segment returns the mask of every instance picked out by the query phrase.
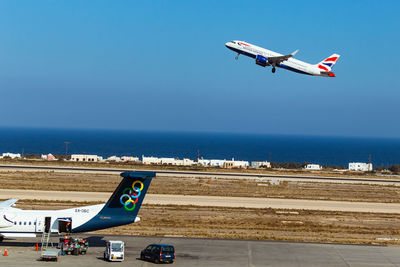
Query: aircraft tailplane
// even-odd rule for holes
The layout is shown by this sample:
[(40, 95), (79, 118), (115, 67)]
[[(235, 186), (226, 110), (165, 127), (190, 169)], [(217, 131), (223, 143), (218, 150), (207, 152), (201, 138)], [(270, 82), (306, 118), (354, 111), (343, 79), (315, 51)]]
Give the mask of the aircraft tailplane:
[(121, 173), (123, 179), (116, 189), (108, 201), (97, 215), (87, 222), (73, 230), (73, 232), (83, 232), (97, 230), (131, 223), (138, 221), (137, 216), (138, 213), (151, 182), (152, 178), (156, 176), (156, 172), (134, 172), (129, 171)]

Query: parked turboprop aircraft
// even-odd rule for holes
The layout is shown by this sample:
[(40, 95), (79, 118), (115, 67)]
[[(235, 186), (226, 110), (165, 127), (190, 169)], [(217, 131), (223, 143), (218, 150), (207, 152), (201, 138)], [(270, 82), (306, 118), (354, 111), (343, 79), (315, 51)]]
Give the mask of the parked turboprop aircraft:
[(12, 199), (0, 202), (0, 241), (5, 237), (33, 237), (44, 232), (59, 233), (72, 232), (72, 233), (92, 231), (128, 224), (140, 221), (140, 219), (137, 215), (153, 176), (155, 178), (155, 172), (123, 172), (121, 175), (123, 179), (110, 198), (108, 203), (61, 210), (23, 210), (13, 207), (18, 200)]
[(229, 49), (237, 52), (236, 60), (240, 56), (238, 55), (242, 54), (246, 56), (254, 58), (257, 65), (264, 67), (268, 66), (272, 66), (272, 72), (275, 73), (277, 67), (283, 68), (292, 71), (303, 74), (318, 76), (331, 77), (335, 77), (335, 75), (331, 70), (341, 55), (334, 54), (322, 61), (317, 64), (310, 64), (293, 58), (293, 56), (299, 51), (297, 50), (291, 54), (287, 55), (283, 55), (251, 44), (243, 41), (232, 41), (226, 43), (225, 46)]

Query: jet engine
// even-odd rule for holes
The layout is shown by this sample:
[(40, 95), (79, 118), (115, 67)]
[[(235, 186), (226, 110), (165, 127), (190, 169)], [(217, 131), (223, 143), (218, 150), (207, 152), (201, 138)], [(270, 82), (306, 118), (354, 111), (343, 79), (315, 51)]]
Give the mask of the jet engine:
[(255, 60), (256, 64), (261, 66), (264, 67), (271, 65), (268, 63), (268, 59), (265, 57), (261, 55), (257, 55)]

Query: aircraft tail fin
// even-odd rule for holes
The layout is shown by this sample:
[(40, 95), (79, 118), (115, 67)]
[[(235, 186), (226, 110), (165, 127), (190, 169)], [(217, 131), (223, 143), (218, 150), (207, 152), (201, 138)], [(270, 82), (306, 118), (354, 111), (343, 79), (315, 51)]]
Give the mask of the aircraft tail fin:
[(140, 208), (151, 182), (152, 178), (156, 176), (156, 172), (132, 172), (128, 171), (121, 173), (123, 179), (110, 198), (100, 213), (109, 214), (116, 213), (120, 215), (125, 214), (130, 216), (134, 215), (135, 218)]
[(317, 64), (318, 68), (319, 68), (324, 71), (330, 72), (331, 70), (338, 60), (340, 56), (341, 55), (336, 54), (332, 54), (332, 55), (322, 61)]
[(156, 172), (127, 171), (120, 174), (123, 178), (121, 182), (115, 190), (108, 201), (96, 216), (84, 224), (73, 230), (75, 232), (84, 232), (102, 229), (132, 223), (141, 219), (137, 218), (138, 213), (151, 182), (152, 178), (156, 176)]

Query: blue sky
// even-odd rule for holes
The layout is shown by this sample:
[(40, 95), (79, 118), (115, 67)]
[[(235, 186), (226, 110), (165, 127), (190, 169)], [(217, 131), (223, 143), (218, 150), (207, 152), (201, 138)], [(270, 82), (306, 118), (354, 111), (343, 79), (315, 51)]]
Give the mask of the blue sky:
[[(394, 1), (155, 1), (0, 1), (0, 103), (1, 107), (0, 126), (121, 129), (138, 130), (237, 132), (244, 133), (333, 135), (352, 136), (400, 137), (400, 91), (398, 71), (400, 35), (399, 2)], [(290, 53), (300, 48), (296, 58), (314, 64), (336, 52), (342, 56), (334, 69), (337, 78), (310, 77), (278, 69), (274, 75), (270, 69), (255, 65), (252, 59), (244, 57), (234, 60), (235, 54), (224, 47), (225, 42), (236, 39), (243, 40), (282, 53)]]

